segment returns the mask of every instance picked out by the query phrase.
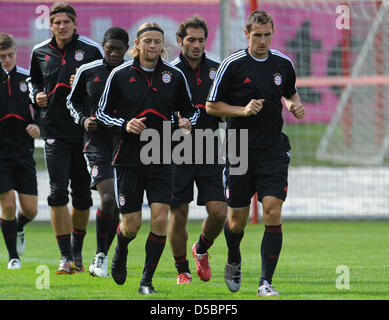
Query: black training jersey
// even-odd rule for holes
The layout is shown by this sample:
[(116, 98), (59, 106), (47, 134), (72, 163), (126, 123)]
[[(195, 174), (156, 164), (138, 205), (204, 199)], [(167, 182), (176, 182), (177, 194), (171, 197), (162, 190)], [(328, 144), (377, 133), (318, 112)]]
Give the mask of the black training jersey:
[(279, 51), (271, 49), (267, 58), (263, 60), (253, 58), (245, 48), (229, 56), (221, 63), (210, 91), (207, 100), (213, 102), (221, 101), (231, 105), (245, 106), (253, 99), (265, 99), (262, 110), (258, 114), (247, 117), (232, 117), (228, 119), (227, 130), (236, 128), (239, 143), (239, 129), (248, 129), (248, 160), (252, 162), (274, 158), (291, 149), (288, 137), (282, 133), (283, 120), (281, 97), (289, 98), (296, 93), (295, 83), (296, 79), (294, 67), (290, 59)]
[(85, 121), (88, 117), (95, 116), (100, 98), (104, 89), (106, 81), (110, 73), (113, 69), (106, 61), (105, 59), (100, 59), (81, 66), (77, 72), (73, 83), (71, 92), (67, 98), (67, 106), (76, 124), (80, 125), (84, 132), (84, 152), (108, 152), (112, 153), (113, 149), (112, 144), (113, 142), (112, 129), (98, 123), (98, 130), (91, 133), (85, 131), (83, 126)]
[(143, 167), (144, 163), (141, 159), (141, 150), (149, 141), (140, 141), (140, 135), (127, 133), (125, 129), (128, 122), (133, 118), (139, 118), (146, 117), (145, 127), (154, 129), (161, 141), (154, 140), (160, 147), (160, 163), (164, 152), (172, 153), (169, 146), (171, 139), (165, 135), (172, 133), (163, 129), (163, 123), (170, 123), (172, 113), (179, 110), (184, 118), (188, 118), (195, 126), (195, 114), (198, 109), (193, 107), (191, 100), (191, 94), (185, 76), (180, 70), (164, 60), (160, 59), (154, 71), (146, 71), (139, 65), (139, 59), (135, 58), (114, 69), (108, 78), (104, 92), (99, 103), (99, 108), (96, 113), (98, 120), (105, 124), (116, 128), (114, 136), (114, 145), (113, 166)]
[(191, 91), (193, 104), (200, 109), (200, 114), (196, 123), (196, 128), (203, 129), (209, 128), (214, 130), (218, 129), (220, 118), (206, 114), (205, 105), (208, 94), (220, 63), (210, 59), (203, 55), (199, 68), (196, 70), (193, 69), (182, 54), (170, 63), (179, 68), (184, 73)]
[[(192, 101), (195, 106), (199, 108), (199, 113), (196, 125), (196, 129), (211, 129), (214, 133), (219, 127), (219, 123), (221, 119), (218, 117), (213, 116), (206, 113), (205, 106), (208, 94), (211, 86), (216, 75), (216, 73), (220, 63), (210, 59), (204, 54), (197, 70), (194, 70), (181, 53), (176, 59), (171, 62), (174, 65), (180, 69), (185, 74), (192, 94)], [(212, 154), (213, 155), (212, 159), (207, 159), (210, 161), (217, 161), (217, 156), (218, 140), (216, 136), (214, 139), (214, 146)], [(195, 161), (196, 153), (195, 147), (196, 145), (194, 131), (192, 131), (193, 146), (194, 146), (192, 153), (193, 157), (193, 161)], [(203, 159), (201, 163), (207, 163), (206, 154), (207, 150), (206, 145), (204, 145), (203, 152)], [(173, 118), (173, 122), (177, 120)]]
[(42, 138), (81, 139), (83, 135), (81, 128), (75, 124), (66, 106), (66, 98), (70, 92), (71, 88), (69, 83), (71, 75), (75, 74), (75, 70), (84, 64), (103, 58), (103, 52), (101, 46), (86, 37), (75, 34), (71, 42), (66, 45), (64, 50), (60, 50), (57, 45), (54, 37), (43, 42), (35, 46), (32, 51), (30, 74), (31, 78), (30, 93), (31, 100), (35, 103), (36, 94), (40, 92), (45, 92), (48, 97), (48, 106), (41, 109)]
[(26, 131), (27, 124), (35, 124), (34, 118), (35, 112), (31, 106), (31, 102), (29, 96), (27, 80), (29, 73), (27, 70), (15, 65), (15, 68), (9, 72), (8, 80), (0, 84), (0, 158), (10, 158), (25, 155), (33, 152), (34, 146), (34, 140)]

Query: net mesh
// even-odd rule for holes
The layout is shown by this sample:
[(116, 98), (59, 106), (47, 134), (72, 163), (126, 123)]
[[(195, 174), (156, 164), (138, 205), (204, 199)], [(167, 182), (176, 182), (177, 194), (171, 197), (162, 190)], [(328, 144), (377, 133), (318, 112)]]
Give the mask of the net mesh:
[(353, 164), (379, 165), (384, 163), (388, 145), (388, 113), (389, 109), (385, 101), (388, 97), (389, 81), (389, 33), (388, 29), (389, 13), (388, 6), (384, 3), (376, 3), (376, 14), (363, 29), (357, 28), (345, 36), (352, 43), (357, 41), (356, 45), (352, 46), (353, 56), (344, 55), (344, 63), (348, 63), (352, 66), (349, 77), (345, 77), (340, 98), (335, 112), (322, 140), (317, 153), (318, 158), (340, 163)]

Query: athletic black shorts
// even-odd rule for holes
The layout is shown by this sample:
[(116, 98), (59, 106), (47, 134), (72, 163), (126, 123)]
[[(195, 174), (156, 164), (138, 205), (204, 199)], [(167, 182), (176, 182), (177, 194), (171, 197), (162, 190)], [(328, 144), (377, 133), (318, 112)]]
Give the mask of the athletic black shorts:
[(47, 197), (49, 206), (59, 206), (66, 205), (69, 201), (68, 193), (69, 180), (71, 189), (72, 205), (75, 209), (82, 210), (88, 210), (92, 205), (92, 201), (90, 187), (90, 176), (88, 171), (83, 153), (83, 147), (82, 140), (47, 139), (45, 142), (45, 158), (50, 180), (50, 195)]
[(91, 153), (84, 153), (85, 158), (89, 172), (91, 177), (91, 181), (90, 188), (96, 191), (96, 185), (103, 181), (108, 179), (112, 179), (114, 175), (113, 172), (113, 167), (111, 163), (112, 161), (112, 154), (108, 154), (103, 152), (95, 152)]
[(16, 190), (18, 193), (30, 195), (37, 195), (37, 179), (35, 165), (35, 161), (32, 153), (25, 156), (18, 156), (13, 158), (3, 159), (0, 158), (0, 193), (7, 192), (11, 190)]
[(118, 206), (120, 213), (124, 214), (139, 211), (141, 210), (143, 202), (144, 193), (146, 190), (146, 194), (149, 206), (153, 203), (165, 203), (171, 205), (172, 195), (172, 165), (157, 165), (143, 168), (136, 168), (118, 167), (114, 168), (115, 182), (115, 192)]
[(220, 201), (225, 202), (222, 174), (223, 172), (223, 166), (210, 164), (201, 165), (191, 164), (184, 164), (180, 165), (173, 165), (173, 197), (172, 208), (184, 203), (190, 203), (193, 199), (193, 194), (194, 182), (195, 182), (198, 190), (197, 205), (205, 205), (206, 202), (211, 201)]
[(243, 175), (230, 175), (228, 166), (224, 169), (223, 176), (224, 187), (228, 206), (232, 208), (241, 208), (246, 207), (251, 204), (251, 199), (257, 192), (259, 201), (262, 201), (263, 197), (268, 196), (273, 196), (283, 200), (285, 200), (287, 195), (288, 181), (288, 169), (290, 161), (289, 153), (288, 152), (276, 159), (255, 163), (249, 163), (247, 172)]

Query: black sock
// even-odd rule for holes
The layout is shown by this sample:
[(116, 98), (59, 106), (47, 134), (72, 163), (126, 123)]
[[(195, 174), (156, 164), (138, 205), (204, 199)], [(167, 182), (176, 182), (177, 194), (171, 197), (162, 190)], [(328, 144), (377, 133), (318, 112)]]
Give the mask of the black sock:
[(66, 234), (64, 235), (60, 235), (56, 236), (57, 241), (61, 254), (61, 256), (68, 258), (69, 260), (73, 260), (73, 258), (71, 246), (71, 236), (70, 234)]
[(259, 284), (262, 285), (264, 280), (268, 281), (269, 285), (272, 283), (272, 279), (278, 260), (282, 245), (282, 229), (281, 224), (277, 226), (265, 226), (265, 230), (262, 241), (261, 248), (262, 267), (262, 271), (260, 280)]
[(153, 276), (158, 264), (160, 258), (164, 249), (166, 241), (166, 236), (159, 236), (150, 232), (145, 246), (146, 256), (145, 262), (142, 279), (140, 285), (142, 286), (147, 285), (151, 285)]
[(111, 227), (108, 233), (106, 242), (107, 248), (107, 252), (108, 252), (114, 239), (116, 235), (118, 226), (119, 226), (120, 220), (118, 214), (115, 214)]
[(115, 253), (120, 256), (125, 257), (123, 256), (127, 257), (128, 248), (128, 244), (135, 238), (135, 236), (132, 238), (128, 238), (123, 235), (120, 230), (120, 226), (118, 224), (117, 231), (117, 244), (115, 249)]
[(102, 252), (106, 255), (108, 250), (107, 245), (107, 240), (108, 234), (112, 226), (113, 218), (113, 213), (107, 214), (103, 212), (99, 209), (97, 209), (96, 216), (96, 230), (97, 248), (96, 253)]
[(9, 255), (9, 259), (19, 258), (16, 247), (16, 246), (17, 224), (16, 219), (12, 220), (5, 220), (0, 218), (0, 222), (3, 235), (5, 242)]
[(209, 240), (205, 238), (203, 234), (201, 234), (198, 240), (196, 249), (196, 253), (201, 254), (205, 254), (212, 245), (214, 241), (213, 240)]
[(24, 226), (33, 220), (29, 219), (26, 217), (19, 211), (17, 217), (17, 232), (19, 232), (23, 231)]
[(228, 263), (233, 263), (233, 262), (238, 264), (241, 262), (240, 243), (244, 235), (244, 231), (242, 231), (238, 233), (233, 233), (230, 228), (228, 220), (227, 221), (224, 228), (224, 232), (228, 249)]
[(176, 269), (177, 267), (178, 274), (185, 273), (190, 273), (189, 266), (189, 262), (186, 258), (186, 254), (184, 254), (184, 255), (176, 257), (177, 256), (174, 256), (175, 264)]
[(82, 249), (83, 245), (84, 238), (86, 233), (86, 230), (84, 230), (73, 228), (72, 231), (72, 250), (73, 256), (81, 256)]

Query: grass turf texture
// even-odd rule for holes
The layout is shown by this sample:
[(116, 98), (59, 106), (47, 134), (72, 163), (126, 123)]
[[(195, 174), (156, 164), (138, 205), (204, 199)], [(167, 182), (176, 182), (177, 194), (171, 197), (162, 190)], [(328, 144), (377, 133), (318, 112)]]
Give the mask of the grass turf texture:
[[(137, 293), (144, 262), (144, 245), (149, 229), (148, 222), (144, 222), (139, 234), (129, 247), (127, 282), (122, 286), (116, 285), (112, 278), (98, 278), (90, 276), (88, 272), (72, 275), (54, 275), (59, 262), (59, 251), (51, 225), (47, 222), (34, 222), (26, 227), (27, 249), (21, 260), (22, 270), (7, 270), (8, 255), (3, 241), (0, 242), (0, 300), (59, 299), (96, 300), (102, 299), (177, 300), (250, 300), (263, 299), (256, 296), (260, 271), (260, 245), (264, 228), (262, 224), (247, 226), (241, 247), (243, 259), (242, 264), (242, 286), (239, 292), (231, 293), (226, 287), (223, 276), (227, 250), (223, 233), (218, 237), (210, 251), (211, 256), (212, 278), (208, 283), (202, 282), (197, 276), (193, 258), (188, 255), (194, 283), (180, 286), (176, 285), (176, 272), (168, 240), (153, 281), (158, 294), (150, 296), (142, 296)], [(377, 300), (389, 298), (387, 251), (387, 243), (389, 242), (388, 221), (284, 221), (283, 226), (283, 247), (273, 281), (281, 296), (270, 299), (296, 300)], [(89, 223), (83, 251), (86, 271), (95, 254), (95, 223)], [(42, 274), (35, 273), (38, 265), (46, 265), (49, 269), (50, 289), (37, 290), (36, 279)], [(337, 289), (336, 278), (345, 274), (335, 272), (339, 265), (348, 266), (350, 274), (350, 289)], [(197, 221), (189, 224), (188, 254), (192, 244), (196, 241), (200, 231), (201, 223)], [(114, 247), (110, 247), (109, 271)]]

